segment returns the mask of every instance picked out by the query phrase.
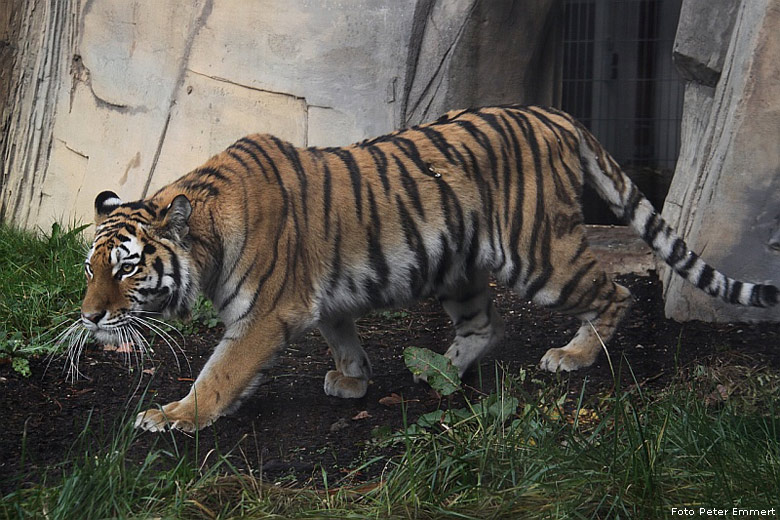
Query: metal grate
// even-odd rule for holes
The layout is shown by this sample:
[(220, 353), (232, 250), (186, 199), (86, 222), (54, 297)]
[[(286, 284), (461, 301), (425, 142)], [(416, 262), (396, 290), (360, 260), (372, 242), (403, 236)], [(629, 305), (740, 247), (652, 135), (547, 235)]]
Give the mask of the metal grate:
[(673, 171), (678, 156), (684, 85), (672, 64), (672, 47), (682, 0), (564, 0), (565, 14), (562, 90), (562, 108), (582, 121), (623, 166), (636, 166)]

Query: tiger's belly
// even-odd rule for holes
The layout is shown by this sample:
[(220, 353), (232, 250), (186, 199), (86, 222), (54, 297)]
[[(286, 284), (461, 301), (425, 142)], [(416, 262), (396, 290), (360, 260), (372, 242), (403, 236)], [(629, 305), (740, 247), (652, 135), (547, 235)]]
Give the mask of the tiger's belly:
[(319, 315), (324, 318), (347, 315), (357, 317), (371, 310), (403, 307), (430, 296), (437, 295), (443, 290), (460, 282), (476, 268), (473, 261), (469, 263), (468, 256), (445, 244), (438, 248), (426, 248), (424, 258), (418, 253), (405, 248), (399, 248), (386, 256), (388, 261), (380, 263), (372, 261), (369, 251), (361, 261), (332, 267), (317, 288), (314, 300)]

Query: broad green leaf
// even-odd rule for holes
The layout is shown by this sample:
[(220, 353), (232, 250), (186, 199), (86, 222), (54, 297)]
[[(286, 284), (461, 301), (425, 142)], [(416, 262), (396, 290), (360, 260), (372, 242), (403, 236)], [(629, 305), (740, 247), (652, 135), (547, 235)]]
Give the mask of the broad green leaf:
[(516, 413), (519, 403), (518, 399), (512, 396), (504, 396), (502, 398), (496, 394), (491, 394), (489, 397), (482, 399), (478, 405), (482, 412), (483, 413), (501, 420), (505, 420), (512, 416)]
[(409, 347), (404, 350), (404, 360), (406, 365), (415, 376), (425, 379), (432, 388), (443, 395), (449, 395), (460, 388), (461, 382), (457, 370), (449, 359), (442, 355), (433, 352), (428, 349), (413, 347)]

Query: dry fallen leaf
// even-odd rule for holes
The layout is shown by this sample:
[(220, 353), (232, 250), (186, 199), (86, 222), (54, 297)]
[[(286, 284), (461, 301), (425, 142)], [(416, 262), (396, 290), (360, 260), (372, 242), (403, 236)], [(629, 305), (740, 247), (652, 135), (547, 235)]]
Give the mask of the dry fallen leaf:
[(104, 351), (122, 353), (132, 353), (134, 350), (134, 344), (131, 342), (125, 342), (119, 345), (108, 344), (104, 345), (103, 349)]
[(121, 353), (130, 353), (134, 352), (134, 344), (130, 342), (126, 342), (121, 344), (120, 344), (116, 350), (116, 352)]
[(153, 366), (152, 368), (148, 368), (143, 370), (142, 372), (146, 374), (152, 375), (154, 374), (156, 369)]
[(354, 420), (361, 420), (366, 419), (371, 417), (371, 416), (366, 410), (360, 412), (351, 419)]
[(379, 403), (385, 406), (391, 406), (398, 405), (403, 403), (403, 398), (396, 393), (391, 393), (390, 395), (379, 399)]

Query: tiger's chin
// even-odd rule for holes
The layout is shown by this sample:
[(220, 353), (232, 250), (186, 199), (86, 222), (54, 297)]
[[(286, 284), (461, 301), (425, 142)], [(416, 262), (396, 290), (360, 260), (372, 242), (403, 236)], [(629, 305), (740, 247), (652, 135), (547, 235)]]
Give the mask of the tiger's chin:
[(112, 344), (120, 343), (123, 341), (118, 332), (111, 329), (96, 329), (90, 331), (93, 339), (98, 343), (105, 345)]

